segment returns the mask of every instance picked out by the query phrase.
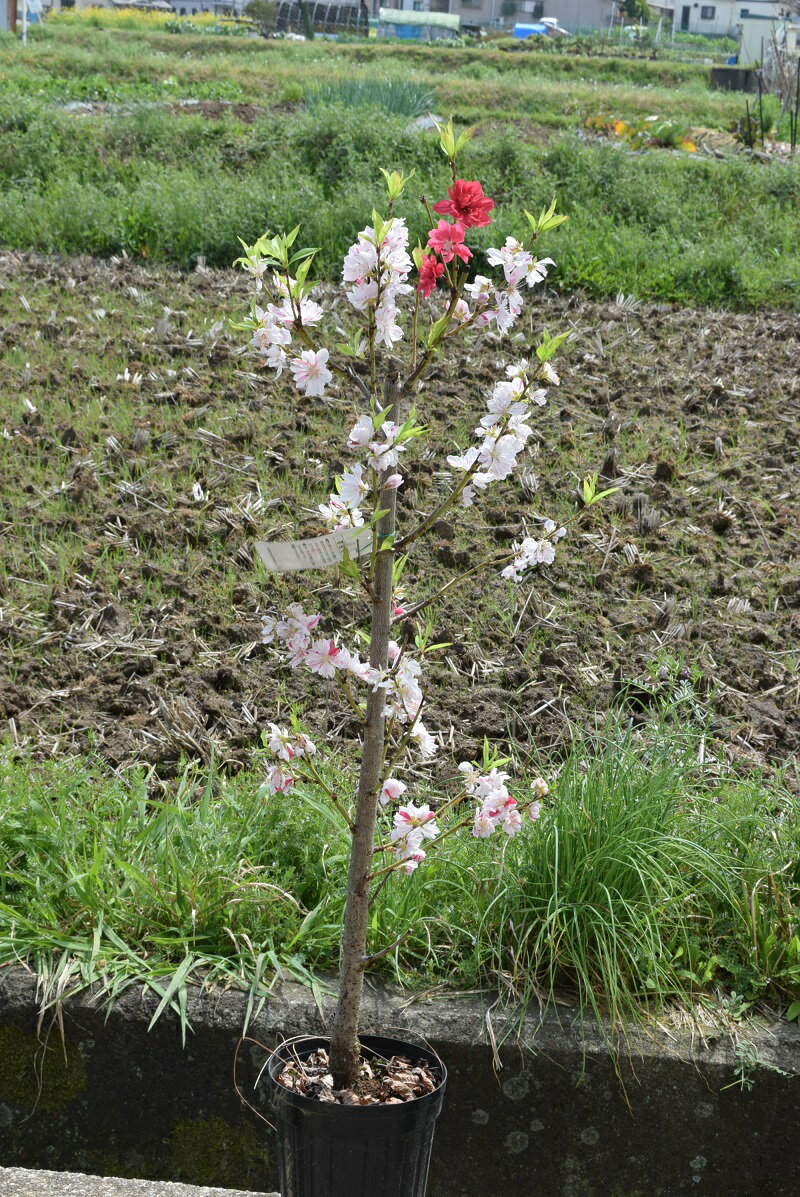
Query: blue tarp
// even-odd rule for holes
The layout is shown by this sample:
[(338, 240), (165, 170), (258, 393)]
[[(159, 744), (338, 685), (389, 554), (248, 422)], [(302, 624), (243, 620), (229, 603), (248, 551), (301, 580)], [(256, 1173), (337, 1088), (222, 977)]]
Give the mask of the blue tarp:
[(524, 39), (534, 35), (548, 36), (548, 27), (544, 24), (515, 24), (512, 36), (516, 39)]

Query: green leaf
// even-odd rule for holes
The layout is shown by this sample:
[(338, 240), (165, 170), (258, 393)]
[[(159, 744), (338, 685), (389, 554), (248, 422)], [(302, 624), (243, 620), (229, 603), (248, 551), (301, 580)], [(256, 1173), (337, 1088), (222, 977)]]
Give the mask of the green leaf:
[(390, 173), (383, 168), (379, 168), (385, 179), (387, 184), (387, 191), (389, 202), (394, 203), (402, 193), (407, 182), (414, 176), (415, 172), (413, 169), (409, 175), (403, 177), (399, 172), (395, 171)]
[(294, 294), (300, 289), (305, 281), (314, 257), (317, 251), (313, 250), (306, 253), (308, 254), (297, 269), (295, 275), (296, 282), (298, 285)]
[[(162, 998), (148, 1026), (149, 1032), (168, 1005), (173, 1004), (172, 998), (180, 988), (185, 986), (185, 979), (195, 966), (196, 961), (194, 956), (187, 956), (176, 971), (163, 994)], [(181, 1013), (179, 1006), (176, 1012)]]
[(344, 550), (344, 555), (342, 560), (339, 564), (339, 570), (344, 576), (356, 582), (360, 581), (360, 569), (356, 561), (350, 555), (345, 545)]
[(322, 899), (305, 917), (300, 926), (295, 934), (286, 946), (286, 950), (290, 950), (296, 944), (303, 939), (306, 934), (313, 929), (326, 905), (326, 899)]
[(549, 208), (545, 210), (543, 209), (538, 219), (533, 216), (528, 210), (524, 210), (527, 219), (534, 233), (537, 235), (554, 228), (558, 226), (569, 218), (565, 215), (556, 214), (556, 201), (555, 196)]
[(474, 135), (478, 126), (471, 126), (460, 134), (455, 144), (454, 156), (457, 156), (461, 150)]
[(539, 361), (543, 363), (548, 361), (553, 357), (560, 347), (571, 335), (570, 331), (551, 336), (546, 329), (543, 333), (543, 340), (536, 349), (536, 354)]
[(797, 1000), (791, 1003), (786, 1013), (786, 1017), (788, 1021), (796, 1021), (800, 1022), (800, 1000)]
[(448, 313), (432, 324), (428, 330), (427, 345), (430, 348), (434, 347), (448, 326), (451, 318)]
[(375, 232), (376, 246), (380, 246), (382, 243), (391, 226), (391, 221), (385, 222), (375, 209), (372, 210), (372, 219)]
[(452, 161), (456, 154), (456, 148), (452, 117), (444, 126), (434, 119), (434, 123), (438, 131), (442, 150), (448, 158)]

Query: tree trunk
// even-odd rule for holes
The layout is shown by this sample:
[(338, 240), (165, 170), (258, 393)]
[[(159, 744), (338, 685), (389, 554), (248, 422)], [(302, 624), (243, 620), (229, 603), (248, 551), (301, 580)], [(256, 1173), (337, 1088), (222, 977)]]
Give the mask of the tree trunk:
[[(360, 1049), (357, 1034), (364, 975), (369, 919), (369, 876), (372, 870), (375, 833), (385, 738), (385, 694), (383, 689), (370, 689), (367, 700), (365, 729), (359, 778), (342, 941), (339, 997), (331, 1037), (331, 1070), (335, 1089), (352, 1088), (357, 1078)], [(377, 553), (373, 590), (369, 663), (375, 670), (386, 671), (392, 612), (392, 584), (395, 552), (390, 548)], [(381, 489), (380, 508), (386, 511), (377, 526), (379, 548), (382, 538), (394, 534), (396, 523), (396, 490)], [(390, 418), (397, 422), (400, 402), (397, 376), (393, 373), (384, 390), (384, 403), (391, 408)], [(382, 475), (381, 484), (393, 470), (388, 469)]]

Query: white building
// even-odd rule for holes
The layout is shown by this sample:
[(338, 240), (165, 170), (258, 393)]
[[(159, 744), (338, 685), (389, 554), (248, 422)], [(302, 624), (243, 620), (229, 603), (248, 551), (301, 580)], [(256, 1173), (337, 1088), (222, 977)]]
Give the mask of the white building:
[(754, 18), (772, 21), (778, 19), (786, 13), (786, 4), (770, 0), (700, 0), (684, 3), (676, 0), (673, 27), (675, 31), (714, 36), (736, 37), (738, 28), (743, 18)]

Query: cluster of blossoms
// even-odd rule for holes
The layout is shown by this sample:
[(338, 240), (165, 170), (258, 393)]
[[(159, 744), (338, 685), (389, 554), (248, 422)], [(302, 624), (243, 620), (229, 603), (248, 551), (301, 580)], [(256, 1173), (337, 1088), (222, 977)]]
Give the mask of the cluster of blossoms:
[[(458, 766), (464, 777), (464, 787), (467, 794), (478, 800), (473, 822), (472, 835), (478, 838), (489, 838), (499, 826), (509, 836), (516, 834), (522, 826), (522, 817), (517, 800), (510, 794), (506, 785), (509, 775), (494, 768), (482, 775), (473, 764), (465, 762)], [(548, 786), (543, 780), (538, 779), (531, 783), (532, 799), (527, 804), (529, 818), (535, 821), (541, 813), (541, 799), (548, 794)]]
[[(292, 340), (291, 330), (295, 327), (315, 327), (324, 315), (321, 305), (307, 297), (294, 301), (290, 296), (290, 288), (296, 285), (294, 279), (286, 280), (273, 273), (272, 284), (278, 303), (267, 303), (266, 307), (255, 306), (254, 315), (256, 323), (250, 343), (264, 356), (266, 363), (276, 371), (276, 376), (280, 376), (287, 361), (287, 352)], [(295, 385), (307, 395), (321, 397), (333, 376), (327, 366), (329, 354), (327, 349), (317, 350), (307, 349), (295, 354), (290, 364)], [(264, 271), (259, 258), (254, 258), (244, 267), (255, 277), (257, 294), (264, 288)]]
[(456, 258), (466, 263), (472, 256), (472, 252), (464, 243), (466, 230), (473, 227), (486, 227), (491, 221), (489, 213), (494, 206), (494, 201), (484, 195), (480, 182), (457, 179), (448, 190), (448, 199), (433, 204), (434, 213), (453, 217), (453, 221), (439, 220), (435, 229), (430, 229), (427, 246), (432, 252), (424, 256), (419, 271), (418, 291), (427, 299), (446, 271), (446, 266)]
[[(408, 728), (408, 740), (415, 744), (423, 759), (431, 759), (437, 751), (437, 742), (419, 717), (424, 697), (419, 681), (421, 670), (420, 662), (402, 651), (394, 640), (389, 643), (389, 667), (385, 674), (373, 669), (357, 655), (328, 638), (315, 638), (313, 634), (321, 618), (319, 613), (307, 614), (298, 603), (289, 604), (286, 615), (280, 620), (268, 615), (263, 621), (261, 641), (268, 646), (277, 640), (282, 644), (286, 662), (293, 670), (302, 666), (326, 680), (351, 677), (384, 691), (386, 698), (384, 716)], [(271, 740), (270, 747), (286, 765), (293, 757), (280, 754)]]
[[(348, 442), (349, 448), (366, 450), (366, 466), (379, 475), (399, 465), (399, 456), (407, 447), (407, 441), (399, 440), (400, 425), (385, 419), (376, 428), (376, 422), (371, 415), (363, 414), (350, 432)], [(330, 495), (328, 504), (319, 504), (319, 510), (326, 521), (333, 529), (364, 526), (364, 519), (360, 504), (370, 495), (371, 487), (364, 473), (365, 467), (359, 463), (336, 479), (337, 493)], [(401, 473), (391, 473), (384, 478), (383, 487), (387, 489), (397, 489), (404, 483)]]
[(485, 490), (491, 483), (508, 478), (514, 470), (519, 455), (525, 447), (532, 433), (529, 423), (531, 403), (542, 407), (546, 401), (546, 389), (533, 388), (528, 376), (529, 363), (525, 359), (506, 368), (507, 379), (496, 382), (487, 402), (487, 411), (474, 431), (481, 441), (459, 455), (449, 455), (446, 460), (453, 469), (463, 473), (460, 496), (462, 504), (467, 507), (472, 505), (475, 489)]
[(333, 679), (337, 674), (350, 675), (361, 681), (378, 683), (380, 679), (375, 672), (355, 654), (337, 645), (333, 639), (311, 637), (321, 618), (320, 613), (306, 614), (298, 603), (292, 603), (287, 609), (287, 615), (278, 621), (269, 616), (264, 619), (261, 638), (263, 644), (270, 644), (276, 639), (283, 643), (287, 662), (294, 669), (304, 666), (324, 679)]
[[(522, 285), (532, 287), (546, 278), (548, 266), (554, 264), (550, 258), (538, 259), (517, 240), (509, 236), (502, 249), (491, 248), (486, 252), (490, 265), (503, 267), (504, 284), (498, 287), (487, 277), (479, 274), (463, 286), (463, 292), (471, 298), (473, 310), (462, 297), (455, 304), (453, 315), (457, 323), (474, 323), (477, 327), (493, 323), (500, 334), (507, 333), (522, 312)], [(490, 214), (495, 202), (484, 195), (480, 182), (456, 179), (448, 191), (448, 199), (433, 204), (434, 213), (453, 217), (453, 221), (439, 220), (436, 228), (430, 230), (427, 245), (430, 251), (422, 258), (417, 289), (425, 298), (429, 298), (441, 278), (447, 274), (448, 265), (456, 259), (467, 263), (473, 255), (465, 243), (465, 234), (469, 228), (488, 226), (491, 222)]]
[(435, 821), (435, 815), (426, 804), (418, 807), (409, 802), (395, 813), (390, 837), (395, 855), (402, 864), (402, 871), (411, 875), (425, 858), (426, 854), (421, 846), (424, 839), (433, 840), (441, 833)]
[(384, 715), (402, 725), (410, 725), (409, 739), (414, 741), (423, 759), (430, 759), (436, 754), (437, 748), (435, 739), (427, 729), (419, 716), (423, 701), (423, 694), (419, 680), (421, 672), (420, 662), (403, 652), (395, 641), (389, 641), (389, 672), (380, 684), (385, 688), (386, 700)]
[(346, 293), (348, 300), (357, 311), (363, 312), (372, 306), (374, 313), (376, 345), (385, 344), (389, 349), (403, 337), (403, 331), (397, 323), (399, 312), (397, 301), (399, 296), (411, 292), (412, 288), (405, 282), (413, 264), (407, 250), (409, 234), (403, 219), (393, 218), (380, 242), (374, 228), (368, 226), (359, 233), (357, 240), (349, 249), (343, 264), (343, 281), (350, 285)]
[(294, 774), (288, 766), (301, 758), (315, 755), (317, 750), (310, 738), (301, 731), (290, 731), (270, 722), (270, 732), (266, 740), (269, 748), (278, 759), (276, 764), (269, 771), (267, 781), (269, 792), (273, 794), (286, 794), (296, 779)]
[(526, 570), (539, 564), (551, 564), (555, 557), (555, 545), (566, 533), (566, 529), (562, 527), (558, 528), (554, 521), (547, 519), (544, 523), (544, 536), (540, 539), (527, 537), (512, 546), (516, 555), (512, 563), (501, 571), (501, 576), (518, 582)]

